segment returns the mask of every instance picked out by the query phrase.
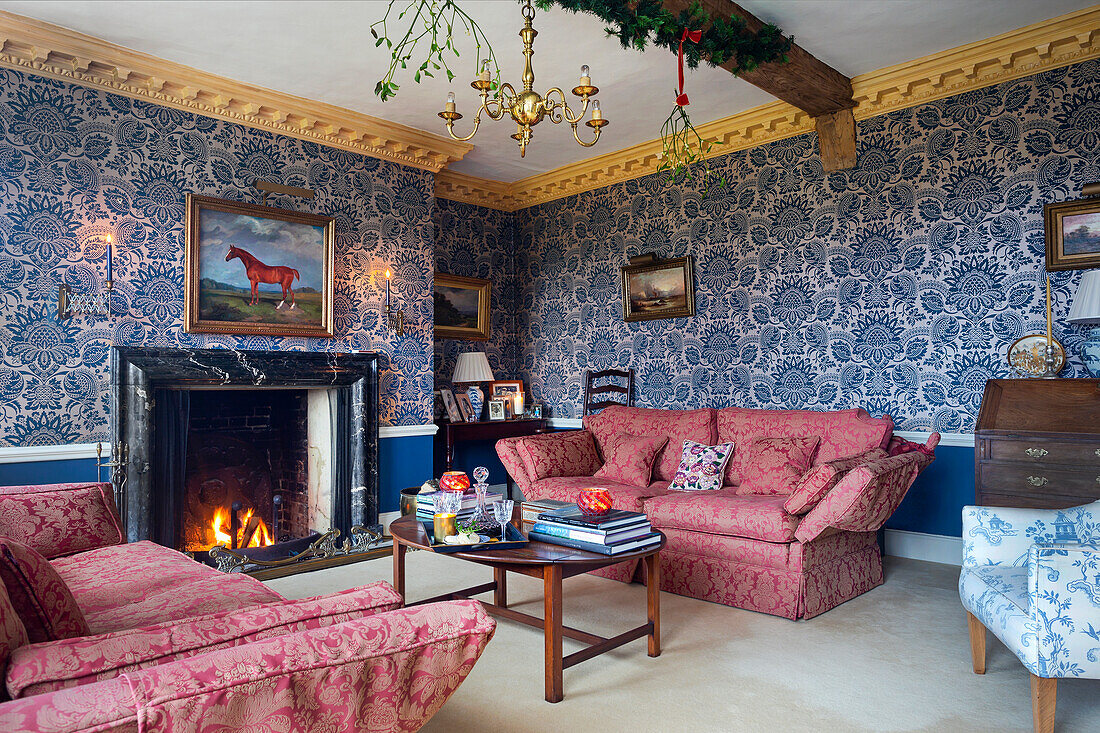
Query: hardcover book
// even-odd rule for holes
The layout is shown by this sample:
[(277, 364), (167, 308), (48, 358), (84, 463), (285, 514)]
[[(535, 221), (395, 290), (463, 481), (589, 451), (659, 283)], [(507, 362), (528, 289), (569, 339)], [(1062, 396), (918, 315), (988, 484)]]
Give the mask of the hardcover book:
[(537, 520), (542, 521), (556, 522), (594, 529), (609, 529), (637, 524), (647, 521), (646, 514), (624, 510), (612, 510), (605, 515), (597, 516), (584, 515), (576, 505), (570, 505), (551, 512), (544, 512), (538, 515)]
[(529, 540), (565, 546), (611, 556), (633, 552), (649, 547), (657, 545), (661, 542), (661, 534), (654, 532), (629, 541), (614, 545), (606, 545), (550, 535), (532, 531), (528, 536)]

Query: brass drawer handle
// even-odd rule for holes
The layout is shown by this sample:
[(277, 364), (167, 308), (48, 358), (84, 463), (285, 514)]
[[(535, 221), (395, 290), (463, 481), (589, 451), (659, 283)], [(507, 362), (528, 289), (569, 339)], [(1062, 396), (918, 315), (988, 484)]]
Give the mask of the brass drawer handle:
[(1094, 451), (1094, 452), (1097, 457), (1100, 457), (1100, 448), (1099, 448)]
[[(1040, 448), (1029, 448), (1024, 451), (1029, 457), (1034, 458), (1040, 458), (1048, 455), (1048, 451), (1044, 449)], [(1097, 453), (1100, 457), (1100, 449), (1098, 449)]]
[(1028, 476), (1026, 480), (1033, 486), (1040, 487), (1045, 485), (1049, 483), (1048, 479), (1045, 477)]

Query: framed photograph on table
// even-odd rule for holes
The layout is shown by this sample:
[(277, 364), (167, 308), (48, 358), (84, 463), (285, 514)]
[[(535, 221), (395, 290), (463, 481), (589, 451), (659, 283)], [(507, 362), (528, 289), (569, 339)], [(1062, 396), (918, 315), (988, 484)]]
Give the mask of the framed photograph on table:
[(489, 317), (491, 286), (491, 280), (436, 273), (434, 280), (434, 335), (436, 339), (489, 340)]
[(490, 421), (501, 421), (506, 420), (505, 400), (501, 399), (492, 399), (488, 401), (488, 415)]
[(190, 333), (242, 334), (272, 336), (333, 337), (334, 218), (221, 199), (187, 194), (184, 308), (184, 328)]
[(693, 260), (690, 256), (621, 267), (621, 278), (623, 317), (626, 322), (695, 316), (693, 272)]
[(493, 398), (509, 397), (525, 392), (522, 380), (501, 380), (491, 382), (490, 393)]
[(459, 409), (465, 422), (474, 422), (478, 421), (479, 416), (475, 414), (472, 404), (467, 393), (461, 392), (455, 396)]
[(1100, 196), (1071, 201), (1044, 205), (1046, 247), (1046, 270), (1053, 271), (1100, 268)]
[(464, 418), (459, 408), (454, 394), (451, 389), (443, 388), (440, 392), (449, 422), (465, 422)]

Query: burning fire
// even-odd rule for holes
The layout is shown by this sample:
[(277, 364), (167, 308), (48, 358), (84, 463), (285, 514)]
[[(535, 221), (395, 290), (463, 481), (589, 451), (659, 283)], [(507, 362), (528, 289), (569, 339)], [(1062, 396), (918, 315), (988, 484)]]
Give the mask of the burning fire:
[(214, 544), (232, 548), (247, 547), (264, 547), (275, 544), (263, 519), (256, 518), (255, 527), (250, 536), (245, 536), (249, 529), (253, 515), (253, 510), (249, 509), (240, 519), (240, 526), (236, 539), (231, 534), (230, 510), (221, 507), (216, 510), (212, 522), (212, 528), (214, 536)]

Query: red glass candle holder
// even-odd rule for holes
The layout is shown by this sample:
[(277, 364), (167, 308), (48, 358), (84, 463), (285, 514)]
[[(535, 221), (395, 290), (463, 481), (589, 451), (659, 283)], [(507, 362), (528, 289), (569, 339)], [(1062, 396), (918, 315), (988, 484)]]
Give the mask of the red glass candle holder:
[(470, 480), (466, 473), (461, 471), (449, 471), (444, 473), (439, 482), (440, 489), (444, 491), (459, 492), (463, 492), (471, 486)]
[(589, 516), (601, 516), (607, 514), (611, 509), (613, 503), (611, 493), (605, 488), (594, 487), (583, 489), (579, 492), (576, 502), (582, 514)]

